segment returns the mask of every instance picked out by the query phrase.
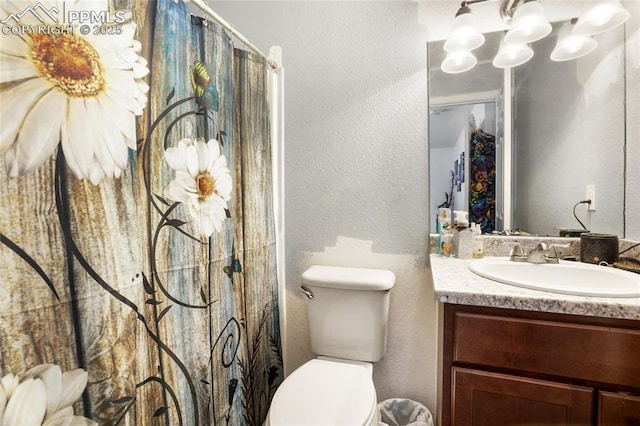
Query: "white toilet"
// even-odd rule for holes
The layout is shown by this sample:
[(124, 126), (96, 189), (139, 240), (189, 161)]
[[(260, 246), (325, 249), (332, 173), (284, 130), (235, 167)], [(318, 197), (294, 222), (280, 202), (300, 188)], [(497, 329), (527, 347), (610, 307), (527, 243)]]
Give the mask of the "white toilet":
[(395, 284), (395, 276), (391, 271), (371, 269), (325, 266), (312, 266), (302, 274), (300, 290), (307, 296), (307, 310), (312, 350), (318, 357), (302, 365), (286, 378), (274, 395), (265, 424), (271, 426), (301, 426), (305, 425), (330, 426), (346, 425), (353, 426), (377, 425), (378, 417), (376, 392), (372, 380), (372, 363), (381, 360), (386, 350), (386, 344), (390, 289)]

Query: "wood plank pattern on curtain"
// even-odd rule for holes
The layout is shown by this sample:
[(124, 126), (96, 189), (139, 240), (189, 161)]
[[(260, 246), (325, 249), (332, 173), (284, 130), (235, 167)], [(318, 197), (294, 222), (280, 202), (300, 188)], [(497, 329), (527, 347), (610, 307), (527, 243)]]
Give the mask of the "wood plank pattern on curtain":
[[(183, 1), (161, 0), (156, 2), (112, 0), (112, 5), (131, 5), (138, 25), (139, 37), (150, 64), (148, 103), (143, 118), (138, 121), (138, 151), (129, 150), (129, 164), (120, 177), (107, 179), (96, 185), (72, 175), (60, 148), (35, 170), (17, 178), (9, 177), (4, 162), (0, 160), (0, 377), (10, 373), (20, 374), (40, 363), (55, 363), (65, 371), (80, 367), (88, 371), (88, 383), (83, 398), (74, 405), (75, 412), (101, 424), (142, 425), (260, 425), (265, 419), (270, 401), (283, 376), (279, 329), (275, 241), (272, 198), (270, 131), (264, 60), (233, 48), (230, 37), (218, 25), (190, 15)], [(184, 139), (215, 141), (227, 162), (233, 187), (219, 228), (206, 238), (192, 208), (167, 196), (167, 188), (177, 175), (164, 153)]]
[(282, 380), (282, 359), (278, 319), (275, 233), (273, 215), (266, 215), (264, 211), (273, 211), (270, 130), (269, 112), (266, 93), (266, 63), (262, 57), (235, 48), (234, 77), (234, 149), (241, 160), (240, 172), (235, 181), (241, 186), (242, 196), (236, 198), (235, 210), (242, 212), (242, 246), (244, 271), (242, 279), (246, 328), (247, 352), (241, 355), (240, 364), (243, 375), (243, 398), (246, 409), (247, 424), (261, 424), (266, 415), (273, 393)]

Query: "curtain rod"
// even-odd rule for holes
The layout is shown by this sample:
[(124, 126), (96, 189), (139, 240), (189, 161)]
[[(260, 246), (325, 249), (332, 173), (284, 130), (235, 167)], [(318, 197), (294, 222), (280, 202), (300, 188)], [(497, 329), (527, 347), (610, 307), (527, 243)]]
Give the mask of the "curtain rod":
[(212, 10), (203, 0), (190, 0), (192, 3), (230, 32), (249, 48), (249, 49), (263, 57), (266, 61), (273, 69), (277, 69), (279, 65), (277, 62), (271, 59), (237, 30), (229, 23)]

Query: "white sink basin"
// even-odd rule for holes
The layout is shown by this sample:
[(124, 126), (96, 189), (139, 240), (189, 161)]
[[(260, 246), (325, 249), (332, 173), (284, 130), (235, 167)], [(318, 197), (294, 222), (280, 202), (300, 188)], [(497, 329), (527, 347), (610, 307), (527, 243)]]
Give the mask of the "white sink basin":
[(614, 268), (576, 262), (562, 261), (558, 264), (534, 264), (519, 262), (513, 262), (506, 258), (495, 257), (472, 261), (468, 267), (473, 273), (492, 280), (520, 287), (565, 294), (586, 296), (609, 297), (640, 297), (640, 275)]

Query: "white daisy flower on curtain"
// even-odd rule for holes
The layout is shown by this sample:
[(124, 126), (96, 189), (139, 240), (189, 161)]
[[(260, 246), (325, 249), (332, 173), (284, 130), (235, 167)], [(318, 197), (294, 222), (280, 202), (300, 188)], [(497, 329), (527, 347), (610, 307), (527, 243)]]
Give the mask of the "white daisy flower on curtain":
[[(149, 73), (145, 59), (139, 56), (141, 44), (133, 38), (136, 27), (133, 22), (124, 22), (103, 35), (93, 35), (96, 24), (92, 23), (89, 34), (83, 35), (77, 25), (73, 31), (60, 31), (60, 24), (50, 21), (45, 23), (48, 29), (24, 30), (14, 34), (0, 34), (0, 154), (4, 155), (5, 167), (9, 176), (17, 177), (34, 170), (50, 157), (60, 142), (67, 163), (76, 177), (88, 179), (96, 185), (106, 177), (119, 177), (127, 165), (129, 148), (136, 149), (135, 116), (142, 114), (149, 88), (141, 79)], [(110, 9), (106, 0), (92, 0), (68, 1), (41, 0), (38, 4), (50, 11), (79, 11), (104, 13)], [(20, 1), (1, 1), (0, 16), (5, 17), (22, 12), (32, 2)], [(21, 18), (20, 25), (33, 24), (37, 28), (40, 23), (30, 12)]]
[(164, 192), (165, 196), (173, 201), (180, 202), (188, 206), (190, 214), (196, 221), (201, 237), (210, 237), (214, 230), (219, 233), (226, 215), (227, 202), (230, 198), (232, 189), (232, 181), (225, 156), (220, 153), (220, 145), (216, 139), (212, 139), (205, 143), (204, 138), (196, 138), (195, 140), (183, 139), (179, 142), (177, 147), (168, 148), (165, 152), (165, 158), (170, 167), (176, 171), (176, 177), (166, 188)]
[(71, 370), (63, 373), (59, 366), (51, 364), (41, 364), (31, 369), (19, 379), (13, 374), (6, 375), (0, 381), (0, 425), (7, 426), (17, 425), (22, 426), (35, 426), (80, 425), (97, 425), (97, 423), (84, 417), (74, 415), (72, 404), (82, 395), (87, 383), (87, 372), (82, 369)]

